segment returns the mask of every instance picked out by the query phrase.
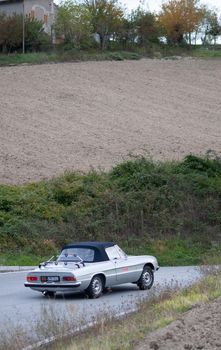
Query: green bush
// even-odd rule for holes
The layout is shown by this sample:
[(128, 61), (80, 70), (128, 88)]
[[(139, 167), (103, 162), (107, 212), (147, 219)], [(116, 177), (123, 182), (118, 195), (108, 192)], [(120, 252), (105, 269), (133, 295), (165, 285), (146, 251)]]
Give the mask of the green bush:
[[(166, 255), (162, 252), (158, 254), (163, 263), (191, 263), (202, 260), (204, 255), (210, 251), (212, 242), (219, 242), (220, 238), (221, 216), (221, 164), (219, 160), (215, 159), (202, 158), (190, 155), (181, 162), (155, 163), (144, 157), (126, 161), (114, 167), (110, 172), (106, 173), (91, 172), (87, 174), (69, 173), (59, 178), (48, 181), (20, 186), (0, 186), (0, 253), (8, 249), (15, 251), (28, 249), (30, 254), (46, 254), (51, 248), (55, 249), (67, 242), (79, 240), (113, 240), (118, 242), (129, 250), (135, 246), (137, 251), (144, 253), (151, 249), (149, 242), (161, 241), (190, 242), (186, 244), (175, 244)], [(42, 253), (45, 246), (45, 240), (51, 242), (46, 250)]]
[(124, 59), (123, 55), (121, 53), (117, 52), (112, 52), (114, 53), (110, 53), (109, 55), (112, 60), (121, 61), (125, 60)]
[(193, 173), (210, 177), (220, 177), (221, 175), (221, 163), (220, 161), (215, 159), (201, 158), (197, 157), (193, 155), (190, 155), (185, 158), (183, 162), (177, 166), (177, 171), (184, 174), (191, 173)]

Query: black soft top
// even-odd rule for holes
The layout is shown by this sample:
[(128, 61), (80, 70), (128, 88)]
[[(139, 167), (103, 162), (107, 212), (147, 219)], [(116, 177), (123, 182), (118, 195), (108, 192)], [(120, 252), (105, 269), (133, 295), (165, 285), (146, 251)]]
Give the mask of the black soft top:
[(109, 242), (79, 242), (77, 243), (71, 243), (64, 246), (63, 246), (62, 250), (70, 248), (84, 248), (93, 249), (95, 253), (94, 258), (94, 262), (108, 261), (109, 259), (105, 250), (105, 248), (111, 247), (115, 245), (115, 243)]

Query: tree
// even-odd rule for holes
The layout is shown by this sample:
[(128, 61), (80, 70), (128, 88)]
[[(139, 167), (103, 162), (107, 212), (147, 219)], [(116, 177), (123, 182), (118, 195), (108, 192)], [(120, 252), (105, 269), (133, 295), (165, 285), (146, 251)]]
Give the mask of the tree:
[(202, 43), (204, 46), (207, 42), (211, 42), (211, 38), (214, 42), (214, 45), (216, 45), (216, 41), (218, 36), (221, 35), (221, 24), (217, 14), (215, 11), (207, 10), (206, 9), (204, 20), (202, 26), (202, 31), (204, 28), (204, 37), (200, 38), (202, 39)]
[(26, 16), (25, 21), (25, 49), (28, 51), (38, 51), (50, 45), (50, 38), (48, 34), (44, 31), (43, 22), (36, 19), (37, 18), (32, 18), (28, 16)]
[(135, 26), (136, 30), (137, 40), (140, 45), (144, 47), (148, 46), (151, 42), (157, 42), (160, 35), (160, 28), (155, 15), (142, 9), (139, 6), (138, 9), (133, 12), (133, 19)]
[(11, 52), (14, 49), (18, 49), (22, 44), (22, 16), (14, 15), (11, 16), (1, 15), (0, 20), (0, 47), (1, 45), (3, 51), (7, 52)]
[(85, 0), (85, 3), (91, 15), (93, 29), (94, 33), (98, 33), (100, 40), (100, 45), (102, 50), (106, 48), (107, 43), (110, 39), (110, 37), (115, 35), (115, 33), (119, 32), (122, 27), (124, 18), (124, 13), (122, 9), (118, 4), (118, 0)]
[[(22, 15), (17, 15), (15, 14), (11, 16), (0, 15), (0, 45), (3, 51), (10, 53), (12, 51), (19, 50), (22, 48), (23, 32), (23, 19)], [(49, 43), (49, 37), (44, 31), (43, 26), (43, 22), (26, 16), (25, 21), (25, 48), (28, 50), (33, 51), (39, 50), (41, 45), (44, 43)]]
[(122, 20), (122, 24), (120, 30), (118, 30), (117, 37), (118, 43), (125, 49), (134, 45), (136, 36), (135, 28), (134, 23), (131, 18), (132, 17), (127, 17), (129, 18), (125, 18)]
[(84, 44), (89, 42), (92, 34), (91, 16), (90, 12), (88, 8), (85, 4), (75, 2), (74, 0), (66, 0), (59, 6), (56, 18), (55, 27), (55, 32), (59, 35), (63, 35), (66, 43), (72, 43), (75, 47), (79, 48)]
[(164, 29), (168, 42), (175, 44), (182, 44), (186, 35), (187, 39), (190, 46), (191, 44), (191, 34), (196, 31), (203, 19), (205, 15), (205, 8), (199, 5), (199, 0), (169, 0), (168, 2), (162, 5), (162, 10), (159, 17), (160, 22)]

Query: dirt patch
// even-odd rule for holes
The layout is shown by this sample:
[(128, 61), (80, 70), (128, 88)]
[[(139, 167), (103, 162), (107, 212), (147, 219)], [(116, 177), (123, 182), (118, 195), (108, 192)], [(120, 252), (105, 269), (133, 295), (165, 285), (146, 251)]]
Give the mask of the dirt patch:
[(202, 305), (193, 309), (185, 314), (176, 321), (164, 328), (150, 334), (141, 345), (134, 350), (199, 350), (197, 349), (212, 350), (221, 349), (221, 298), (220, 298), (210, 304)]
[(108, 169), (125, 158), (130, 153), (151, 155), (155, 160), (178, 159), (189, 153), (204, 154), (209, 148), (219, 153), (221, 149), (221, 113), (221, 60), (201, 60), (193, 59), (167, 60), (156, 60), (144, 59), (140, 61), (71, 63), (29, 66), (5, 67), (0, 68), (0, 183), (22, 183), (51, 177), (62, 173), (66, 170), (78, 170), (87, 171), (92, 167), (98, 169)]

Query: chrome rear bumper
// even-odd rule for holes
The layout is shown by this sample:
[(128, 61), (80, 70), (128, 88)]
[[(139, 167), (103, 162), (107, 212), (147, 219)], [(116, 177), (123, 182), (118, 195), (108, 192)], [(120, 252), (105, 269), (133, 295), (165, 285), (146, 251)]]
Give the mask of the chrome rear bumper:
[(74, 283), (59, 284), (51, 283), (25, 283), (24, 285), (25, 287), (36, 288), (56, 288), (60, 289), (71, 288), (76, 288), (80, 286), (81, 284), (81, 282), (78, 282)]

